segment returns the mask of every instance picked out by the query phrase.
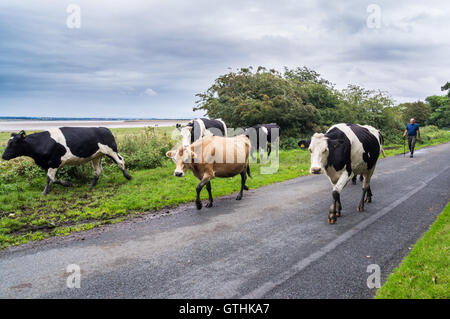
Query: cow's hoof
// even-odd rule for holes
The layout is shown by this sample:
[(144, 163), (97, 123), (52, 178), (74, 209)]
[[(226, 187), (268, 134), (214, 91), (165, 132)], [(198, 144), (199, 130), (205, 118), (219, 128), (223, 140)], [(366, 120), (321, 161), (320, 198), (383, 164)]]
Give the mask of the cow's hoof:
[(356, 180), (352, 180), (352, 184), (355, 185), (357, 184)]
[(248, 186), (244, 186), (244, 190), (248, 190), (247, 191), (249, 190)]
[(241, 200), (242, 199), (242, 195), (238, 195), (236, 198), (236, 200)]
[(328, 218), (329, 225), (330, 224), (335, 224), (336, 220), (335, 218)]
[(341, 212), (339, 211), (337, 212), (336, 212), (335, 216), (337, 217), (341, 217)]
[(73, 187), (73, 184), (70, 182), (65, 182), (61, 184), (65, 187)]
[(202, 205), (203, 206), (201, 202), (196, 202), (196, 207), (198, 210), (202, 209)]
[(42, 195), (46, 196), (47, 194), (48, 196), (48, 192), (44, 191), (43, 190)]
[(360, 206), (357, 208), (358, 213), (359, 212), (364, 212), (364, 207)]
[(366, 198), (365, 202), (367, 203), (371, 203), (372, 201), (373, 200), (369, 197), (367, 198)]
[(125, 171), (123, 173), (124, 177), (128, 180), (132, 180), (132, 176), (127, 173), (129, 172)]
[(213, 207), (213, 203), (211, 202), (207, 203), (205, 206), (206, 208), (210, 208)]

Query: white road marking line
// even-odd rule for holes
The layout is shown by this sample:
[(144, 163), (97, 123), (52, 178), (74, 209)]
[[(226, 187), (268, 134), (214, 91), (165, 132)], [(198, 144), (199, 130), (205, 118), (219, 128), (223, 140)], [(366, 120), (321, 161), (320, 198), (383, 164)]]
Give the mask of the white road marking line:
[(397, 206), (424, 188), (434, 179), (450, 168), (448, 165), (445, 169), (441, 170), (436, 174), (421, 182), (421, 186), (417, 187), (392, 203), (377, 213), (371, 216), (355, 226), (355, 227), (339, 236), (331, 242), (323, 247), (319, 250), (305, 258), (301, 260), (289, 269), (273, 278), (274, 279), (265, 283), (251, 292), (239, 298), (246, 299), (261, 298), (271, 290), (288, 280), (318, 259), (333, 251), (337, 247), (358, 233), (366, 228), (377, 220), (385, 215)]

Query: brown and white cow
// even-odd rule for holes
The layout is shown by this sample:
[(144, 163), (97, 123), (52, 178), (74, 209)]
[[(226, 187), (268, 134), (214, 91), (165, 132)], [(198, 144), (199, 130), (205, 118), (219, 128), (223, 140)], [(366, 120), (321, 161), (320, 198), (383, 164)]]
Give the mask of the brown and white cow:
[(196, 188), (197, 195), (196, 200), (197, 209), (201, 209), (200, 193), (205, 184), (208, 191), (209, 197), (209, 203), (205, 206), (209, 208), (213, 206), (213, 199), (211, 191), (211, 179), (218, 177), (231, 177), (241, 174), (241, 188), (236, 200), (241, 200), (243, 193), (243, 189), (248, 190), (246, 184), (247, 175), (251, 177), (248, 161), (250, 146), (250, 141), (246, 136), (241, 135), (234, 137), (227, 137), (211, 136), (198, 140), (187, 147), (180, 146), (177, 150), (172, 150), (166, 153), (167, 157), (172, 158), (176, 165), (174, 173), (175, 177), (183, 177), (187, 170), (191, 170), (196, 177), (200, 180)]

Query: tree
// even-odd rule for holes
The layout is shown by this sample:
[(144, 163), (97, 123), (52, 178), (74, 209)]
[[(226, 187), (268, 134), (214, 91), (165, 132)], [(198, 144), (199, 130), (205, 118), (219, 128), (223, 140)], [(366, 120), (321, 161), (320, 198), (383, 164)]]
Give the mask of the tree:
[(210, 118), (221, 118), (231, 127), (250, 126), (261, 123), (277, 122), (282, 128), (281, 135), (296, 135), (311, 131), (314, 126), (314, 119), (317, 114), (317, 110), (315, 106), (302, 99), (303, 91), (301, 86), (303, 82), (287, 78), (277, 71), (259, 67), (256, 72), (250, 67), (220, 76), (207, 91), (196, 95), (199, 99), (194, 110), (204, 110)]
[(355, 85), (350, 85), (342, 91), (337, 90), (330, 82), (323, 78), (316, 72), (306, 67), (291, 69), (285, 68), (283, 73), (262, 67), (258, 67), (256, 73), (251, 66), (218, 77), (210, 88), (206, 92), (195, 95), (199, 98), (195, 110), (204, 110), (207, 116), (211, 118), (222, 118), (229, 126), (235, 128), (263, 123), (277, 122), (281, 127), (281, 136), (293, 136), (308, 135), (316, 131), (324, 132), (330, 126), (337, 123), (350, 123), (369, 124), (383, 131), (384, 135), (389, 141), (391, 136), (397, 136), (403, 125), (397, 113), (398, 108), (394, 110), (392, 98), (385, 92), (365, 89)]
[(408, 123), (411, 118), (414, 118), (417, 123), (424, 125), (428, 124), (432, 111), (430, 105), (421, 101), (416, 101), (418, 102), (406, 103), (400, 104), (399, 106), (403, 111), (403, 121)]
[(447, 93), (447, 96), (450, 97), (450, 86), (450, 82), (448, 82), (443, 86), (441, 87), (441, 91), (444, 91), (449, 90)]
[(433, 95), (435, 96), (430, 96), (425, 99), (429, 103), (432, 112), (430, 117), (429, 124), (435, 125), (439, 127), (450, 128), (450, 97), (446, 96), (447, 95), (441, 96)]

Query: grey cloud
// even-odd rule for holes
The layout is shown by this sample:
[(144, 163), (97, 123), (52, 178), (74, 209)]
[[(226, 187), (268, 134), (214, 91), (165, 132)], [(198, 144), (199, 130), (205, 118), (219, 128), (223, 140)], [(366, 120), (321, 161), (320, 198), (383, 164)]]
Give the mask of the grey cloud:
[[(371, 89), (386, 89), (399, 101), (422, 98), (431, 94), (440, 94), (439, 88), (447, 79), (450, 69), (444, 62), (450, 51), (450, 43), (446, 33), (450, 26), (449, 9), (444, 1), (376, 1), (382, 9), (383, 24), (380, 29), (367, 29), (367, 7), (372, 1), (254, 1), (210, 1), (204, 0), (191, 2), (171, 1), (95, 1), (79, 0), (82, 17), (81, 29), (68, 29), (65, 25), (65, 3), (58, 1), (20, 1), (0, 3), (0, 76), (5, 84), (0, 87), (4, 101), (11, 105), (28, 96), (41, 94), (41, 101), (60, 103), (57, 96), (70, 96), (74, 104), (78, 100), (115, 105), (116, 100), (126, 103), (126, 97), (146, 114), (151, 115), (158, 103), (171, 106), (171, 115), (176, 111), (193, 116), (192, 108), (195, 94), (205, 90), (218, 75), (239, 67), (263, 65), (269, 68), (295, 67), (305, 65), (313, 68), (339, 87), (344, 87), (349, 83), (356, 83)], [(148, 107), (149, 97), (142, 93), (150, 88), (157, 93)]]

